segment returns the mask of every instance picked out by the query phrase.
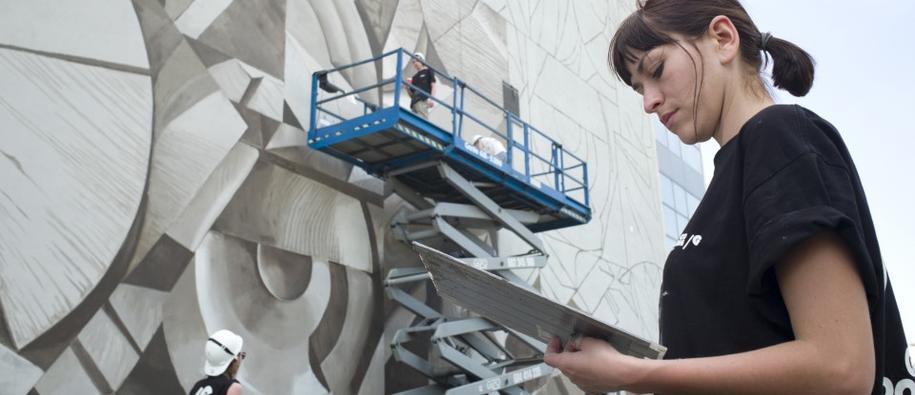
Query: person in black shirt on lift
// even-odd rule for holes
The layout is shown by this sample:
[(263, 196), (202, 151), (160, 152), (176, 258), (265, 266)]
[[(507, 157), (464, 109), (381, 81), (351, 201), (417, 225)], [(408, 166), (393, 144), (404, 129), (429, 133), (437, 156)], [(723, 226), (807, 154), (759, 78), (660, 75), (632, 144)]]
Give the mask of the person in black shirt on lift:
[(242, 393), (240, 384), (235, 378), (241, 363), (246, 358), (246, 353), (242, 351), (243, 338), (228, 330), (221, 330), (212, 334), (205, 344), (205, 357), (204, 372), (207, 376), (196, 383), (189, 392), (189, 395), (238, 395)]
[(408, 82), (414, 86), (411, 87), (404, 86), (411, 98), (411, 103), (410, 108), (418, 115), (425, 119), (428, 119), (429, 109), (434, 106), (434, 101), (430, 99), (426, 92), (434, 96), (436, 79), (434, 71), (427, 67), (424, 63), (425, 59), (422, 53), (417, 52), (413, 56), (411, 63), (417, 71)]
[(660, 342), (669, 348), (664, 360), (642, 360), (621, 354), (605, 342), (586, 337), (562, 345), (554, 338), (544, 359), (582, 389), (593, 393), (620, 390), (674, 394), (896, 394), (915, 391), (911, 361), (906, 367), (907, 345), (893, 291), (883, 265), (872, 220), (856, 168), (836, 128), (812, 112), (797, 105), (775, 105), (760, 76), (764, 55), (772, 57), (774, 86), (803, 97), (812, 86), (814, 71), (811, 56), (794, 44), (759, 31), (738, 0), (646, 0), (621, 24), (611, 43), (610, 61), (619, 78), (643, 96), (644, 111), (654, 114), (687, 145), (714, 139), (722, 146), (715, 158), (715, 171), (707, 192), (665, 263), (660, 299)]

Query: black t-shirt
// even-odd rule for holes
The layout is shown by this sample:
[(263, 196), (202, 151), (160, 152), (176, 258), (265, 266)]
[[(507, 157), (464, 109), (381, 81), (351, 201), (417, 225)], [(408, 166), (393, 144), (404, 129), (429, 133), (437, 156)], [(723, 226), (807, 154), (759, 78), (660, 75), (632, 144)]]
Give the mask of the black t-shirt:
[(877, 374), (873, 394), (884, 394), (884, 376), (895, 389), (900, 380), (911, 377), (905, 366), (906, 341), (892, 289), (885, 273), (870, 213), (856, 169), (841, 137), (833, 126), (812, 112), (796, 105), (777, 105), (767, 108), (748, 120), (739, 134), (721, 148), (715, 157), (715, 172), (706, 194), (669, 255), (664, 270), (660, 301), (660, 321), (661, 343), (668, 347), (667, 359), (714, 356), (754, 350), (794, 339), (791, 323), (774, 274), (774, 266), (788, 250), (821, 231), (832, 230), (842, 238), (852, 252), (867, 295), (874, 338)]
[(188, 395), (225, 395), (232, 384), (239, 382), (224, 375), (219, 376), (208, 376), (202, 379), (195, 384), (190, 391)]
[[(433, 71), (428, 68), (421, 69), (412, 78), (412, 84), (423, 91), (431, 93), (433, 82), (437, 81)], [(428, 96), (412, 87), (410, 88), (411, 94), (411, 106), (420, 101), (425, 100)]]

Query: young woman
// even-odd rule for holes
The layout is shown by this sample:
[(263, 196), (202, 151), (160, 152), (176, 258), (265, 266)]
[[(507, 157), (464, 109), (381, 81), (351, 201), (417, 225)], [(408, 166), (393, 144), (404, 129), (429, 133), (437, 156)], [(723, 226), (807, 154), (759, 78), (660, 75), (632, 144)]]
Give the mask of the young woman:
[(241, 385), (235, 378), (241, 363), (246, 358), (246, 353), (242, 351), (243, 339), (236, 334), (228, 330), (219, 330), (211, 335), (208, 339), (205, 346), (205, 358), (204, 371), (206, 377), (198, 381), (189, 392), (189, 395), (241, 395)]
[(760, 32), (737, 0), (646, 0), (621, 25), (611, 43), (610, 56), (613, 69), (623, 81), (643, 96), (645, 112), (657, 114), (663, 124), (688, 145), (714, 139), (722, 146), (715, 158), (715, 174), (703, 199), (665, 265), (660, 304), (660, 341), (669, 348), (664, 360), (642, 360), (620, 354), (604, 341), (586, 338), (566, 344), (563, 350), (555, 339), (544, 358), (586, 392), (622, 391), (674, 394), (898, 394), (915, 388), (905, 362), (906, 343), (891, 286), (883, 267), (871, 217), (856, 169), (836, 128), (812, 112), (796, 105), (775, 105), (760, 76), (763, 59), (772, 56), (774, 85), (800, 97), (812, 87), (814, 71), (810, 55), (791, 43)]

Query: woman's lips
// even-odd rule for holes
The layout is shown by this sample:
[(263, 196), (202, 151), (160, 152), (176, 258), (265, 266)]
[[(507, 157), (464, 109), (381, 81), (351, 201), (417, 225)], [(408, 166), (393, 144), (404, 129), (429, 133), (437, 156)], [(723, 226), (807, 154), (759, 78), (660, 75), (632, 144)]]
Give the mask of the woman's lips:
[(674, 110), (665, 114), (663, 114), (661, 118), (661, 122), (669, 129), (669, 123), (672, 117), (677, 111), (678, 110)]

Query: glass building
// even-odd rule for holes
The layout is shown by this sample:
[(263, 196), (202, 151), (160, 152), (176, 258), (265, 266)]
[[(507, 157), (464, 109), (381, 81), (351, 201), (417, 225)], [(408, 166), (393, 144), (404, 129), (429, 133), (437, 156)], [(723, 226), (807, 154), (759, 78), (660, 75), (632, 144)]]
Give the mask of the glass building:
[(652, 124), (656, 134), (657, 154), (659, 165), (659, 182), (661, 197), (661, 210), (664, 224), (665, 244), (668, 250), (675, 244), (687, 222), (696, 209), (705, 191), (700, 148), (696, 145), (684, 145), (677, 136), (666, 129), (655, 117)]

